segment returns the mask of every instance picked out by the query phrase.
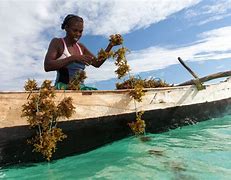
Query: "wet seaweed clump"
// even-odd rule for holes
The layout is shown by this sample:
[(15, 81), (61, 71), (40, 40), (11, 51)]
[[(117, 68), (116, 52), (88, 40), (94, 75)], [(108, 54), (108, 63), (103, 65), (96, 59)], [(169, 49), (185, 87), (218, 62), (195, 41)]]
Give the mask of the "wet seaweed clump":
[(150, 149), (152, 150), (148, 150), (148, 153), (151, 155), (160, 156), (164, 156), (164, 151), (162, 150), (154, 149)]
[(110, 35), (110, 37), (109, 41), (110, 41), (112, 45), (119, 45), (123, 44), (123, 39), (121, 35), (119, 34), (112, 34), (114, 35)]
[(108, 59), (113, 56), (113, 53), (115, 52), (111, 51), (107, 52), (103, 49), (101, 48), (99, 52), (98, 51), (97, 59), (95, 60), (100, 61), (107, 59)]
[(118, 45), (122, 45), (122, 47), (118, 48), (117, 51), (112, 51), (107, 52), (103, 49), (100, 49), (97, 56), (96, 61), (100, 61), (105, 60), (111, 58), (115, 59), (115, 65), (118, 67), (116, 71), (115, 69), (115, 73), (118, 75), (118, 79), (122, 78), (123, 76), (127, 75), (130, 70), (130, 68), (127, 62), (126, 56), (125, 55), (128, 50), (128, 49), (123, 46), (123, 39), (121, 35), (119, 34), (114, 34), (112, 35), (111, 35), (109, 40), (111, 45), (113, 46)]
[(29, 80), (25, 83), (24, 88), (26, 91), (30, 91), (30, 92), (34, 90), (38, 90), (38, 86), (36, 80), (32, 79), (34, 80), (27, 79)]
[(126, 53), (128, 50), (127, 48), (123, 47), (119, 48), (115, 53), (114, 51), (113, 58), (117, 60), (115, 60), (115, 65), (118, 67), (116, 71), (115, 70), (116, 75), (117, 73), (118, 79), (120, 79), (128, 74), (130, 70), (131, 70), (129, 65), (128, 65), (126, 57)]
[(130, 76), (130, 78), (126, 80), (121, 83), (116, 83), (116, 89), (131, 89), (130, 94), (130, 96), (134, 98), (136, 101), (140, 102), (142, 101), (142, 97), (145, 95), (144, 88), (148, 88), (165, 87), (169, 87), (173, 85), (171, 85), (166, 83), (166, 82), (159, 79), (149, 79), (149, 80), (138, 78), (133, 77), (135, 76)]
[[(126, 76), (127, 74), (131, 78), (129, 73), (131, 70), (129, 65), (127, 61), (126, 54), (129, 50), (124, 46), (123, 45), (123, 40), (122, 36), (117, 34), (118, 35), (112, 35), (110, 40), (112, 44), (120, 44), (123, 46), (118, 49), (118, 50), (114, 52), (112, 57), (115, 59), (115, 65), (117, 66), (117, 70), (116, 68), (115, 72), (117, 74), (117, 78), (120, 79)], [(130, 123), (128, 123), (129, 126), (134, 133), (136, 135), (140, 135), (145, 133), (145, 121), (141, 119), (141, 115), (142, 116), (144, 112), (143, 111), (137, 112), (137, 108), (136, 111), (136, 120)], [(136, 103), (135, 101), (141, 102), (142, 101), (142, 97), (146, 94), (145, 93), (143, 90), (143, 82), (141, 81), (137, 81), (132, 84), (132, 87), (134, 88), (131, 88), (130, 95), (134, 100), (134, 104), (136, 108)], [(117, 82), (116, 87), (118, 84)]]
[(140, 136), (140, 140), (143, 142), (148, 142), (152, 140), (152, 138), (147, 136)]
[(83, 84), (85, 79), (87, 78), (86, 73), (84, 70), (79, 70), (81, 71), (77, 71), (74, 76), (71, 80), (68, 85), (68, 89), (71, 90), (80, 90), (80, 85)]
[(164, 81), (160, 79), (154, 79), (152, 78), (148, 80), (146, 79), (141, 79), (140, 77), (136, 78), (134, 76), (130, 76), (130, 78), (126, 80), (125, 80), (121, 83), (116, 83), (116, 89), (134, 89), (136, 84), (142, 84), (143, 86), (143, 88), (149, 88), (166, 87), (170, 87), (174, 85), (169, 84)]
[[(113, 51), (106, 52), (105, 50), (101, 48), (97, 55), (96, 61), (100, 61), (108, 59), (112, 57), (113, 57), (113, 56), (115, 52)], [(121, 35), (119, 34), (114, 34), (110, 36), (109, 40), (111, 45), (113, 46), (117, 45), (121, 45), (123, 43), (123, 39)]]
[(74, 107), (72, 104), (72, 98), (66, 97), (60, 102), (56, 105), (54, 100), (55, 98), (55, 92), (54, 87), (51, 86), (51, 81), (45, 80), (37, 92), (33, 90), (37, 90), (37, 86), (30, 86), (36, 82), (28, 80), (25, 85), (25, 90), (33, 92), (27, 102), (22, 107), (22, 117), (26, 117), (29, 124), (30, 128), (35, 128), (36, 132), (35, 136), (28, 140), (28, 143), (33, 145), (34, 148), (33, 151), (41, 153), (48, 161), (51, 159), (52, 155), (55, 151), (57, 146), (57, 142), (61, 141), (67, 137), (62, 131), (62, 129), (57, 127), (58, 119), (59, 117), (69, 118), (74, 112)]
[(129, 92), (130, 96), (134, 98), (134, 100), (139, 101), (137, 102), (142, 102), (142, 98), (145, 94), (144, 89), (143, 91), (144, 87), (143, 82), (142, 80), (139, 80), (135, 82), (134, 87), (130, 92), (130, 94)]
[(136, 116), (136, 120), (130, 123), (128, 123), (129, 126), (135, 135), (141, 135), (145, 133), (145, 126), (146, 128), (145, 122), (146, 121), (142, 120), (142, 116), (144, 113), (145, 112), (141, 111), (137, 113)]
[(117, 75), (118, 79), (120, 79), (128, 74), (130, 70), (131, 70), (129, 65), (128, 64), (126, 57), (126, 52), (127, 54), (128, 50), (123, 44), (123, 39), (121, 35), (120, 34), (110, 35), (110, 39), (109, 41), (114, 45), (121, 45), (123, 46), (116, 50), (118, 51), (113, 52), (113, 59), (115, 59), (115, 65), (117, 66), (117, 70), (116, 68), (115, 72)]
[(119, 34), (115, 34), (111, 35), (109, 40), (111, 44), (111, 45), (115, 46), (116, 45), (122, 45), (122, 47), (119, 48), (115, 51), (106, 52), (105, 50), (101, 49), (98, 53), (98, 55), (97, 60), (99, 61), (107, 59), (113, 57), (111, 58), (115, 59), (115, 64), (118, 68), (115, 71), (115, 72), (118, 76), (118, 79), (120, 79), (126, 75), (127, 75), (130, 70), (130, 68), (127, 62), (127, 60), (125, 54), (127, 53), (128, 49), (123, 46), (123, 40), (122, 36)]

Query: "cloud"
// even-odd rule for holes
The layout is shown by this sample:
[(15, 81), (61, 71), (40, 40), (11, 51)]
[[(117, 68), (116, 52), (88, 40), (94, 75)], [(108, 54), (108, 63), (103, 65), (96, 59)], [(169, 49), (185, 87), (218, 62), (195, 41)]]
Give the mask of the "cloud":
[(172, 48), (155, 47), (151, 47), (145, 50), (134, 52), (131, 55), (131, 61), (130, 63), (135, 73), (138, 73), (155, 69), (162, 69), (168, 66), (173, 64), (177, 64), (177, 57), (181, 56), (185, 60), (192, 61), (196, 61), (217, 60), (227, 58), (231, 58), (231, 48), (230, 44), (231, 38), (231, 26), (221, 28), (212, 30), (198, 35), (201, 38), (200, 41), (195, 42), (191, 45), (187, 45), (182, 47)]
[(212, 2), (215, 4), (205, 6), (203, 7), (204, 11), (203, 12), (207, 14), (222, 14), (226, 13), (230, 8), (231, 10), (231, 0), (220, 0), (219, 2), (217, 1)]
[(221, 20), (230, 16), (231, 16), (230, 10), (231, 8), (231, 0), (221, 0), (217, 1), (213, 0), (215, 1), (208, 1), (208, 4), (204, 5), (199, 4), (194, 8), (190, 9), (185, 12), (185, 18), (189, 20), (190, 22), (194, 22), (194, 24), (201, 25), (202, 25), (215, 21)]
[[(200, 2), (200, 0), (186, 0), (182, 1), (174, 0), (167, 0), (163, 1), (155, 0), (90, 0), (35, 0), (31, 1), (27, 0), (2, 0), (0, 3), (0, 19), (1, 23), (0, 36), (0, 54), (1, 58), (0, 69), (1, 85), (0, 90), (22, 90), (24, 83), (27, 78), (34, 78), (40, 82), (45, 79), (54, 79), (56, 72), (45, 73), (43, 69), (43, 62), (47, 47), (52, 37), (59, 37), (64, 34), (59, 27), (64, 16), (69, 13), (74, 13), (83, 16), (85, 20), (86, 34), (91, 35), (100, 35), (107, 36), (113, 33), (120, 33), (125, 34), (140, 29), (148, 27), (152, 24), (159, 22), (182, 10), (193, 6)], [(196, 46), (171, 49), (160, 47), (151, 47), (145, 50), (133, 52), (128, 56), (130, 62), (133, 70), (138, 73), (142, 71), (147, 71), (148, 69), (163, 68), (164, 66), (161, 60), (168, 65), (175, 62), (171, 61), (179, 54), (186, 57), (193, 57), (192, 51), (196, 54), (192, 49), (198, 47)], [(112, 72), (115, 67), (112, 61), (107, 61), (100, 70), (89, 68), (89, 79), (92, 78), (92, 81), (96, 81), (111, 77), (115, 77)], [(210, 42), (211, 40), (208, 34), (207, 37), (201, 37)], [(220, 42), (221, 52), (225, 46)], [(214, 41), (219, 40), (219, 36)], [(141, 66), (140, 70), (136, 66)]]
[(199, 22), (198, 23), (199, 26), (202, 25), (215, 21), (222, 20), (223, 19), (231, 16), (231, 13), (223, 15), (216, 15), (212, 17), (210, 17), (206, 19)]
[(92, 0), (87, 1), (78, 1), (77, 13), (84, 17), (86, 21), (86, 30), (89, 34), (109, 36), (108, 35), (116, 33), (125, 34), (138, 29), (145, 28), (153, 24), (165, 19), (169, 16), (185, 8), (191, 7), (199, 2), (199, 0), (183, 0), (185, 1), (169, 0), (162, 1), (156, 0), (126, 0), (128, 1), (120, 0), (112, 0), (108, 1), (104, 0), (100, 1)]
[(0, 89), (11, 90), (15, 90), (22, 89), (25, 81), (28, 78), (35, 78), (39, 80), (44, 77), (43, 68), (43, 58), (47, 48), (48, 44), (48, 40), (43, 37), (42, 34), (47, 27), (51, 27), (51, 25), (58, 21), (58, 16), (52, 9), (52, 1), (48, 1), (42, 0), (38, 1), (25, 1), (10, 0), (6, 1), (0, 1), (0, 19), (1, 23), (0, 36), (0, 51), (1, 59), (0, 70), (1, 68), (0, 74), (2, 87)]
[[(141, 50), (137, 51), (133, 51), (127, 55), (128, 62), (131, 67), (133, 74), (136, 74), (153, 70), (163, 69), (170, 65), (179, 64), (177, 58), (180, 56), (183, 60), (190, 61), (196, 61), (217, 60), (231, 58), (231, 48), (230, 44), (231, 40), (231, 26), (227, 26), (222, 28), (216, 29), (202, 33), (198, 35), (200, 39), (192, 44), (179, 47), (171, 47), (173, 48), (165, 47), (160, 47), (156, 46)], [(116, 68), (112, 61), (108, 61), (110, 62), (105, 63), (100, 70), (100, 72), (94, 69), (88, 69), (88, 82), (93, 82), (102, 80), (106, 80), (111, 78), (115, 78), (116, 76), (114, 72), (115, 68)]]

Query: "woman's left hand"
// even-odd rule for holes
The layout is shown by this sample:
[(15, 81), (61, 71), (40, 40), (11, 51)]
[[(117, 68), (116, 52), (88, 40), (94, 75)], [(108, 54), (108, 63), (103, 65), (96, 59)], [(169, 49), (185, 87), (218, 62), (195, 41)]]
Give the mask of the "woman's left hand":
[(108, 41), (110, 41), (110, 45), (113, 46), (121, 45), (123, 43), (123, 39), (121, 35), (119, 34), (115, 34), (110, 36), (110, 40)]

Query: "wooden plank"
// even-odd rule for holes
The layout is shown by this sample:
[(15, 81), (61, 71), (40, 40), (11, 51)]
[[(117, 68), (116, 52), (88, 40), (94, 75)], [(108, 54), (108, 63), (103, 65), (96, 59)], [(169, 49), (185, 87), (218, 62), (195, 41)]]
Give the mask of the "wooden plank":
[(205, 89), (205, 87), (202, 83), (197, 75), (186, 65), (180, 57), (178, 57), (179, 62), (186, 68), (195, 79), (191, 81), (194, 82), (191, 84), (195, 84), (197, 88), (197, 90), (201, 90)]
[[(220, 72), (206, 76), (205, 76), (201, 78), (199, 78), (200, 82), (204, 82), (219, 78), (221, 78), (231, 76), (231, 71), (227, 71), (223, 72)], [(191, 81), (182, 82), (184, 83), (179, 84), (179, 86), (190, 85), (194, 84), (194, 80), (189, 80)]]

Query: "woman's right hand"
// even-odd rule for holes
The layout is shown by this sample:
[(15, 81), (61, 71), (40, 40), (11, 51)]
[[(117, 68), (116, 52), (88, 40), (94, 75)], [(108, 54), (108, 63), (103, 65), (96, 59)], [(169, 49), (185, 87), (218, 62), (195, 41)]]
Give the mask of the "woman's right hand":
[(92, 59), (93, 61), (94, 57), (89, 55), (72, 55), (74, 60), (74, 62), (81, 62), (88, 66), (92, 64)]

